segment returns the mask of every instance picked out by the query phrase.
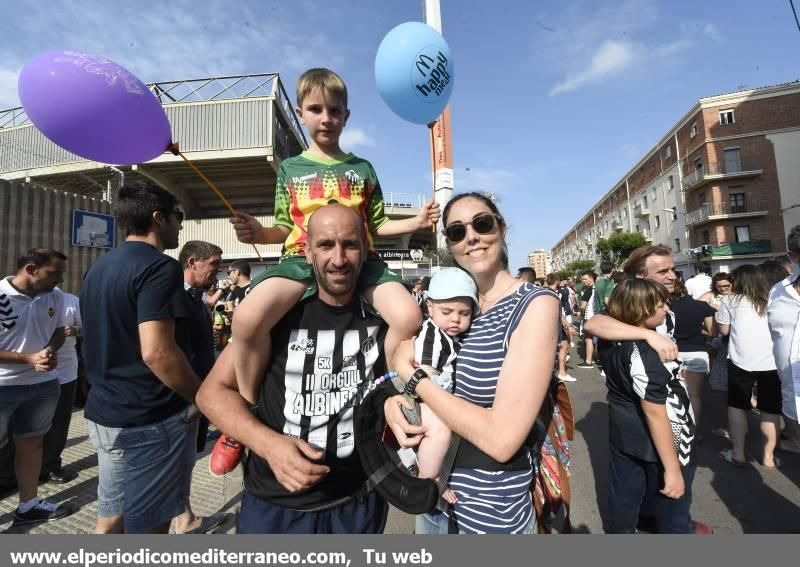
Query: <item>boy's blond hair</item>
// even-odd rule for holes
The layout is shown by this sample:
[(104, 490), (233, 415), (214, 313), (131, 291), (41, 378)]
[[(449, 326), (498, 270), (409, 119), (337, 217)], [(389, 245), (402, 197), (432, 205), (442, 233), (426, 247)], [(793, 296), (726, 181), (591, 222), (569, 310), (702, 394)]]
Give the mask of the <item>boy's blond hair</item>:
[(339, 97), (343, 101), (345, 109), (347, 109), (348, 99), (347, 88), (344, 82), (340, 76), (334, 72), (326, 68), (314, 68), (306, 71), (300, 76), (297, 82), (296, 91), (297, 105), (301, 108), (305, 98), (316, 88), (320, 89), (324, 92)]
[(659, 304), (663, 304), (667, 302), (670, 296), (669, 292), (662, 284), (641, 278), (628, 278), (617, 285), (614, 289), (606, 304), (608, 314), (615, 319), (631, 325), (639, 325), (654, 314)]

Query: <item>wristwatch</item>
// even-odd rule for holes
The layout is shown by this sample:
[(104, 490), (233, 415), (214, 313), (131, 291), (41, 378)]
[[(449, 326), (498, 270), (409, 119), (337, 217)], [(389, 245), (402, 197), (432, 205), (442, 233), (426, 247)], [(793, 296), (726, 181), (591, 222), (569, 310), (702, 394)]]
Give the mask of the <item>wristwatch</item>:
[(430, 377), (425, 370), (421, 368), (417, 368), (405, 386), (404, 393), (414, 399), (418, 399), (416, 392), (417, 387), (420, 381), (424, 379), (429, 379)]

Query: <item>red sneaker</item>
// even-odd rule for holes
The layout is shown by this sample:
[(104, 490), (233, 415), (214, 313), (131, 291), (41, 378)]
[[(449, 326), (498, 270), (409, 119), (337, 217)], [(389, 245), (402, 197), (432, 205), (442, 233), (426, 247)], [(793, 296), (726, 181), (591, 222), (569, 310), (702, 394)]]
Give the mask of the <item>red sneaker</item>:
[(693, 527), (693, 535), (711, 535), (714, 533), (713, 528), (705, 524), (696, 521), (692, 521)]
[(223, 433), (216, 442), (211, 454), (209, 462), (209, 470), (212, 475), (217, 477), (221, 477), (226, 475), (236, 468), (241, 459), (244, 446), (234, 439)]

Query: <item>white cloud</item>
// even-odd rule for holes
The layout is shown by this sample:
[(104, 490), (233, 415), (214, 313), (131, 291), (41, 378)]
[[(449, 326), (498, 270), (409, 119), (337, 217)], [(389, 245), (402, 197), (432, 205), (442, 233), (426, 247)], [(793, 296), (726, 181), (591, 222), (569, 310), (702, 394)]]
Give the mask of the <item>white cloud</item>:
[(466, 170), (460, 170), (456, 172), (454, 182), (456, 186), (456, 192), (466, 192), (473, 191), (495, 193), (493, 194), (501, 195), (512, 187), (518, 175), (507, 170), (502, 169), (480, 168), (472, 167)]
[(562, 93), (574, 91), (590, 83), (595, 82), (622, 71), (632, 65), (637, 58), (639, 49), (637, 45), (631, 42), (623, 42), (612, 40), (606, 40), (599, 47), (592, 57), (588, 67), (568, 77), (563, 81), (555, 85), (550, 91), (550, 96)]
[(359, 147), (373, 147), (376, 145), (374, 139), (367, 134), (365, 130), (358, 128), (352, 128), (348, 127), (343, 130), (340, 140), (340, 145), (344, 148), (350, 150)]
[(0, 68), (0, 110), (11, 108), (19, 105), (17, 86), (19, 71), (15, 69), (5, 68)]
[(660, 56), (664, 57), (668, 57), (690, 48), (693, 46), (693, 41), (686, 39), (680, 39), (665, 45), (655, 47), (655, 53)]
[(707, 23), (703, 28), (702, 32), (713, 40), (716, 41), (721, 41), (723, 37), (721, 33), (716, 25), (712, 23)]
[[(17, 9), (9, 8), (14, 15), (13, 27), (20, 41), (6, 41), (0, 52), (0, 69), (20, 68), (35, 54), (54, 48), (80, 50), (100, 54), (127, 68), (145, 82), (167, 81), (276, 71), (293, 75), (311, 66), (341, 67), (344, 51), (330, 35), (318, 32), (307, 34), (297, 33), (296, 21), (317, 16), (311, 5), (299, 4), (233, 3), (222, 0), (195, 2), (191, 0), (174, 0), (168, 3), (148, 3), (146, 7), (137, 3), (111, 3), (99, 6), (95, 0), (75, 0), (68, 3), (31, 3)], [(16, 76), (12, 77), (14, 87), (9, 86), (9, 77), (4, 73), (0, 78), (0, 98), (8, 107), (20, 104), (15, 92)]]

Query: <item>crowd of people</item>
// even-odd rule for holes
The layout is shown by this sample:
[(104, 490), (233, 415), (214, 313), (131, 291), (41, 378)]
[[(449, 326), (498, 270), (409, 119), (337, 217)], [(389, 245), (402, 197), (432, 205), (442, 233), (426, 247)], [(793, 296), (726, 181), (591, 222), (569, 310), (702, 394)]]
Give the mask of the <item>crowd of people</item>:
[[(100, 257), (85, 274), (79, 301), (57, 289), (69, 259), (59, 251), (37, 248), (19, 257), (18, 272), (0, 282), (0, 441), (20, 492), (14, 523), (21, 526), (62, 519), (75, 510), (37, 497), (37, 481), (69, 482), (75, 475), (60, 465), (78, 376), (74, 338), (79, 336), (89, 390), (83, 414), (98, 458), (96, 533), (207, 533), (225, 523), (227, 515), (197, 516), (190, 506), (192, 470), (208, 439), (210, 423), (220, 433), (209, 462), (213, 474), (227, 474), (246, 454), (238, 533), (383, 533), (389, 506), (361, 459), (357, 413), (367, 397), (378, 401), (405, 474), (441, 481), (443, 502), (416, 518), (416, 533), (537, 533), (542, 520), (534, 488), (545, 448), (530, 441), (543, 416), (555, 415), (550, 395), (560, 383), (577, 381), (566, 372), (570, 348), (582, 336), (583, 368), (601, 368), (608, 388), (609, 455), (607, 532), (712, 533), (712, 528), (690, 517), (704, 381), (727, 393), (728, 423), (713, 428), (733, 445), (719, 456), (734, 467), (748, 466), (744, 449), (748, 410), (759, 410), (763, 443), (756, 463), (768, 471), (783, 466), (777, 451), (799, 451), (800, 227), (792, 229), (787, 243), (793, 276), (778, 261), (713, 275), (701, 262), (695, 277), (681, 281), (668, 246), (644, 246), (633, 251), (620, 272), (609, 261), (579, 275), (579, 283), (553, 273), (540, 278), (528, 267), (511, 274), (506, 243), (507, 223), (494, 201), (481, 193), (456, 194), (444, 207), (426, 204), (416, 216), (399, 222), (385, 217), (379, 183), (370, 163), (340, 150), (339, 137), (349, 115), (346, 86), (334, 72), (312, 68), (297, 81), (297, 113), (310, 132), (311, 149), (281, 163), (276, 186), (275, 224), (268, 228), (243, 212), (230, 219), (240, 242), (285, 244), (282, 262), (252, 279), (248, 262), (234, 261), (220, 280), (223, 251), (212, 242), (187, 241), (175, 261), (162, 252), (178, 248), (183, 215), (176, 197), (152, 182), (124, 185), (114, 199), (114, 213), (126, 242)], [(409, 287), (374, 254), (374, 238), (430, 229), (440, 221), (455, 265)]]

